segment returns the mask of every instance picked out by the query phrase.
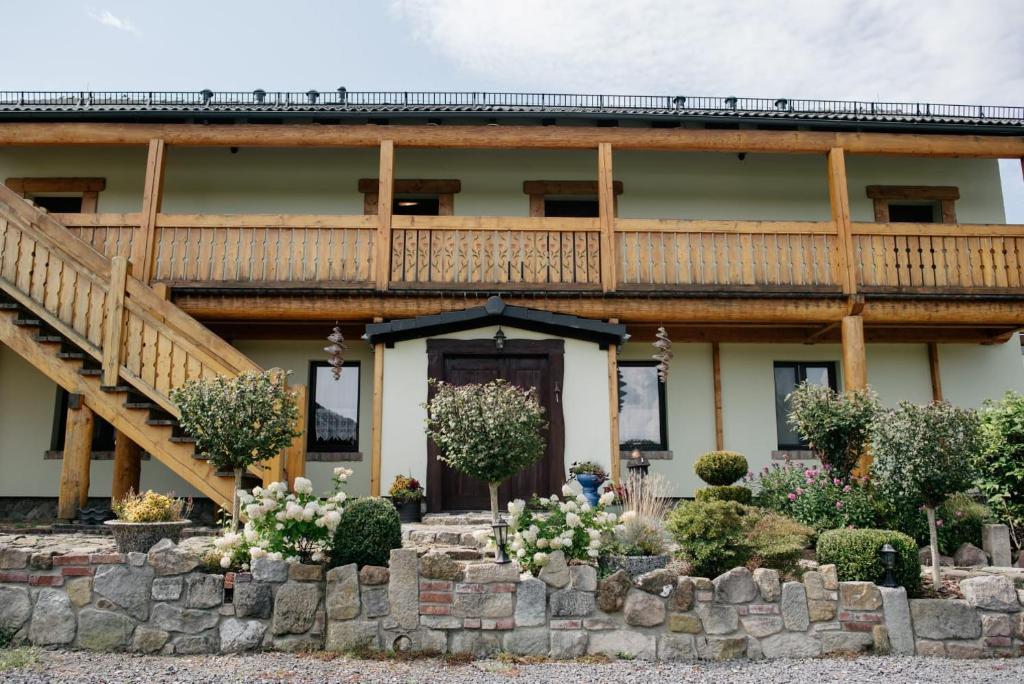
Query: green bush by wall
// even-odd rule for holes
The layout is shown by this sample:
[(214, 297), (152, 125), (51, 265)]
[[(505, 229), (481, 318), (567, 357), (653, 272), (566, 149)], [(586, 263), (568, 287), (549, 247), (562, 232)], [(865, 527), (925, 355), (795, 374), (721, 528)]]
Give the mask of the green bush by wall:
[(402, 546), (400, 519), (394, 506), (387, 500), (379, 498), (362, 498), (347, 504), (342, 514), (335, 534), (331, 557), (331, 568), (356, 563), (360, 568), (366, 565), (387, 566), (391, 550)]
[(879, 551), (887, 542), (897, 550), (895, 573), (898, 583), (906, 588), (909, 595), (914, 596), (919, 594), (921, 589), (921, 570), (917, 545), (912, 538), (900, 532), (889, 530), (865, 529), (837, 529), (821, 532), (817, 543), (817, 559), (820, 564), (835, 564), (839, 581), (869, 581), (880, 584), (884, 576), (884, 570)]

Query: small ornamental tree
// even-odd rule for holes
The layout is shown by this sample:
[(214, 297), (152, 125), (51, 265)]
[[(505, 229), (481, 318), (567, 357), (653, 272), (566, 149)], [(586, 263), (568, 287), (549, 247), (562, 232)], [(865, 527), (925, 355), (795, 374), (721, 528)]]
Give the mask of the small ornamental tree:
[(437, 447), (439, 460), (465, 474), (488, 483), (493, 521), (498, 522), (498, 488), (501, 482), (539, 460), (544, 453), (545, 443), (542, 433), (546, 426), (543, 407), (538, 403), (535, 388), (523, 390), (503, 380), (497, 380), (484, 384), (470, 384), (458, 386), (436, 381), (434, 395), (425, 406), (427, 410), (426, 433)]
[(172, 391), (170, 397), (181, 413), (179, 421), (182, 428), (196, 440), (195, 449), (216, 468), (233, 470), (235, 483), (232, 505), (232, 530), (237, 531), (239, 522), (239, 496), (243, 472), (251, 465), (269, 459), (286, 447), (301, 433), (294, 428), (298, 413), (294, 394), (287, 389), (285, 383), (286, 375), (278, 371), (249, 371), (232, 378), (218, 377), (193, 380)]
[(803, 383), (788, 396), (790, 411), (788, 422), (816, 453), (820, 461), (831, 469), (833, 473), (845, 480), (855, 467), (870, 438), (871, 425), (880, 409), (877, 397), (870, 389), (839, 393), (826, 386)]
[(986, 401), (980, 413), (985, 441), (985, 449), (979, 463), (976, 484), (996, 513), (1009, 525), (1014, 540), (1018, 547), (1024, 546), (1024, 395), (1009, 391), (1003, 398), (997, 401)]
[(934, 587), (939, 588), (941, 581), (938, 539), (935, 510), (952, 494), (963, 491), (970, 487), (975, 470), (974, 465), (983, 447), (980, 422), (974, 411), (957, 408), (946, 402), (936, 402), (924, 406), (902, 401), (898, 407), (879, 415), (872, 430), (873, 459), (872, 470), (873, 479), (883, 495), (895, 500), (919, 500), (923, 502), (928, 521)]

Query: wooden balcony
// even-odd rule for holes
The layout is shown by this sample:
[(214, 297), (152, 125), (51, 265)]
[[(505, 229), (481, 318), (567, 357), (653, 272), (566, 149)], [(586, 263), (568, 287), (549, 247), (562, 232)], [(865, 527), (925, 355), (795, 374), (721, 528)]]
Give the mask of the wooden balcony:
[[(669, 219), (615, 219), (611, 254), (603, 248), (599, 219), (468, 216), (393, 216), (389, 251), (379, 249), (378, 216), (189, 215), (157, 214), (151, 259), (151, 280), (191, 288), (340, 288), (376, 289), (378, 269), (387, 269), (387, 289), (450, 290), (602, 291), (717, 292), (843, 293), (847, 264), (852, 264), (857, 292), (935, 295), (1020, 294), (1024, 284), (1024, 225), (852, 223), (849, 254), (835, 222), (696, 221)], [(54, 217), (105, 256), (137, 254), (141, 214), (59, 214)], [(610, 262), (614, 279), (610, 285), (603, 281), (602, 267)]]

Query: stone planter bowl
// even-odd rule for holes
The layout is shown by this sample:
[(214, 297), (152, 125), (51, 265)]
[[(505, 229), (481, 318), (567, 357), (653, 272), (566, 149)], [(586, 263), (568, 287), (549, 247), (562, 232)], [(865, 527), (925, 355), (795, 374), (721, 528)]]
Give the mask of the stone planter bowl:
[(667, 566), (669, 559), (668, 554), (653, 556), (638, 556), (604, 555), (600, 557), (599, 562), (602, 569), (608, 574), (624, 569), (632, 579), (650, 571), (663, 568)]
[(109, 520), (104, 523), (111, 530), (119, 553), (139, 552), (146, 553), (154, 545), (162, 539), (167, 538), (176, 543), (180, 541), (182, 530), (191, 524), (190, 520), (163, 522), (138, 523), (119, 520)]

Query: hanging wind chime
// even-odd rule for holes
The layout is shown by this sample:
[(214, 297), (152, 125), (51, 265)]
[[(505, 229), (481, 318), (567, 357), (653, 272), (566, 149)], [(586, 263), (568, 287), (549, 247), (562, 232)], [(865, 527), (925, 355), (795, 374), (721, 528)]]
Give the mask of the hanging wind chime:
[(344, 354), (346, 347), (340, 327), (336, 324), (332, 331), (326, 338), (331, 344), (323, 349), (329, 355), (327, 360), (331, 368), (334, 380), (340, 380), (344, 362)]
[(651, 357), (655, 360), (659, 362), (656, 368), (660, 382), (665, 383), (667, 379), (673, 354), (671, 350), (672, 343), (665, 327), (661, 326), (657, 330), (655, 343), (654, 341), (653, 345), (658, 351)]

